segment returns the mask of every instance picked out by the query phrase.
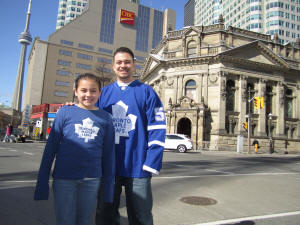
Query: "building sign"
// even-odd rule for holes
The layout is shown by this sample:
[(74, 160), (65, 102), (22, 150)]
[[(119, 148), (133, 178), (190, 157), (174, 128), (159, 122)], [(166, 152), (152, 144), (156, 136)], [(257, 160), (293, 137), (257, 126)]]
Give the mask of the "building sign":
[(121, 9), (120, 18), (120, 23), (128, 24), (129, 25), (134, 26), (135, 18), (135, 14), (134, 12), (126, 11), (128, 10)]

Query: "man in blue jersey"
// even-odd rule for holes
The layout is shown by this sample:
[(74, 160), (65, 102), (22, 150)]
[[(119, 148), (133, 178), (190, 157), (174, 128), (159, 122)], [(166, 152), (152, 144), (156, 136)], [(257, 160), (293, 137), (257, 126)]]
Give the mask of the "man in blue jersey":
[(116, 171), (115, 189), (113, 206), (109, 210), (107, 205), (101, 203), (100, 198), (98, 201), (98, 206), (96, 218), (96, 224), (120, 225), (120, 216), (119, 211), (120, 197), (123, 185), (125, 187), (126, 203), (129, 225), (153, 225), (152, 208), (153, 203), (151, 185), (151, 180), (152, 174), (158, 174), (161, 169), (166, 128), (165, 116), (163, 106), (158, 96), (151, 87), (133, 78), (136, 67), (133, 51), (125, 47), (121, 47), (116, 50), (114, 54), (113, 69), (117, 78), (115, 82), (103, 88), (102, 93), (98, 102), (98, 106), (111, 114), (113, 118), (113, 122), (115, 129)]

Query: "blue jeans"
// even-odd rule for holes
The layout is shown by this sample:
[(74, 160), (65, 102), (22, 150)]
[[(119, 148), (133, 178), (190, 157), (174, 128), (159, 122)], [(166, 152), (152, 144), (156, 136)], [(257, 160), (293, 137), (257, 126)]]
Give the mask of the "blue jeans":
[(97, 210), (96, 217), (96, 225), (120, 225), (120, 214), (119, 212), (120, 198), (122, 190), (122, 186), (125, 186), (126, 203), (129, 225), (153, 225), (153, 221), (152, 210), (153, 202), (151, 186), (151, 177), (145, 178), (136, 178), (118, 177), (117, 175), (115, 182), (114, 200), (113, 204), (103, 203), (101, 200), (101, 195), (99, 195), (98, 200)]
[(82, 179), (78, 180), (62, 179), (54, 179), (53, 184), (54, 201), (56, 217), (56, 221), (57, 225), (92, 225), (92, 217), (96, 204), (97, 199), (97, 195), (99, 187), (100, 179), (96, 178), (97, 179)]

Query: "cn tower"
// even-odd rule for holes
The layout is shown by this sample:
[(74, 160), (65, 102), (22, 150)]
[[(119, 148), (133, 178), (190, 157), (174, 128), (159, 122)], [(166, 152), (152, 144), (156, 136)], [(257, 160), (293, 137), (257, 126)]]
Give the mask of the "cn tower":
[(22, 45), (18, 69), (18, 72), (15, 85), (13, 97), (12, 102), (12, 109), (18, 111), (16, 112), (21, 112), (22, 100), (23, 85), (24, 75), (25, 60), (26, 54), (27, 46), (31, 44), (32, 40), (31, 34), (29, 33), (29, 29), (31, 5), (31, 0), (29, 0), (29, 4), (28, 9), (26, 23), (25, 27), (24, 32), (21, 33), (18, 40), (21, 45)]

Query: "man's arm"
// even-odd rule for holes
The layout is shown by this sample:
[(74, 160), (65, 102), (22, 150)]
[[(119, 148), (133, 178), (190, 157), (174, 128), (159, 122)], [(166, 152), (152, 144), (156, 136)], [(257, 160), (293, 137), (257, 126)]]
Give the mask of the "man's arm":
[(162, 161), (164, 148), (166, 129), (165, 113), (164, 112), (163, 106), (158, 96), (151, 87), (149, 90), (149, 94), (147, 97), (147, 107), (146, 114), (147, 118), (148, 146), (146, 159), (143, 166), (143, 169), (154, 174), (159, 174), (162, 165)]

